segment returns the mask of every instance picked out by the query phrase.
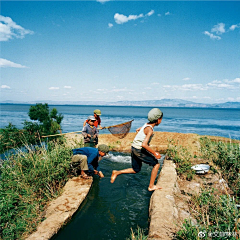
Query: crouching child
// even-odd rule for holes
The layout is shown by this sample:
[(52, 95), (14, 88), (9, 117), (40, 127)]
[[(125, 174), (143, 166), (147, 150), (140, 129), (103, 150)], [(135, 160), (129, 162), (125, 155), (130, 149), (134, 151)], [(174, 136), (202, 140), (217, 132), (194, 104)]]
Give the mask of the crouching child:
[(71, 150), (73, 151), (72, 164), (73, 167), (76, 168), (81, 171), (81, 177), (86, 179), (89, 178), (89, 175), (95, 174), (102, 178), (104, 175), (100, 169), (99, 164), (100, 159), (103, 157), (109, 152), (109, 148), (106, 144), (102, 144), (97, 147), (99, 148), (88, 147), (78, 148)]

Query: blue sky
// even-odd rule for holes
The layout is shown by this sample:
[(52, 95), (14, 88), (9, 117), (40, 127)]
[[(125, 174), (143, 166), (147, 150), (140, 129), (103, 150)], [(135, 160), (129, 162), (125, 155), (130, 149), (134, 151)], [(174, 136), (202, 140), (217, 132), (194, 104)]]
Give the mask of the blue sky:
[(1, 101), (32, 101), (45, 102), (49, 100), (54, 101), (105, 101), (109, 102), (127, 100), (157, 100), (165, 98), (173, 99), (178, 98), (201, 103), (214, 103), (230, 101), (240, 101), (240, 1), (229, 2), (215, 1), (210, 2), (174, 1), (65, 1), (1, 1), (0, 30), (1, 52), (0, 60), (1, 80), (0, 85)]

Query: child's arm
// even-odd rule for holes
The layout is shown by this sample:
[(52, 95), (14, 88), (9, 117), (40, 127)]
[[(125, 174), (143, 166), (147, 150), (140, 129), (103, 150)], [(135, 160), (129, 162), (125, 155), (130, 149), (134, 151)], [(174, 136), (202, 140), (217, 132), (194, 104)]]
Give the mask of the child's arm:
[(137, 130), (136, 128), (136, 132), (139, 132), (141, 128), (140, 126)]
[(98, 137), (99, 132), (97, 128), (95, 126), (95, 132), (94, 136), (97, 137)]
[(88, 133), (86, 125), (84, 128), (83, 126), (82, 134), (84, 137), (85, 138), (90, 137), (91, 139), (91, 135)]
[(153, 132), (154, 131), (150, 128), (152, 127), (146, 127), (144, 130), (144, 132), (146, 136), (146, 137), (143, 142), (142, 145), (142, 147), (146, 149), (147, 151), (151, 153), (158, 159), (162, 158), (161, 157), (161, 155), (157, 152), (154, 151), (148, 144), (150, 138)]

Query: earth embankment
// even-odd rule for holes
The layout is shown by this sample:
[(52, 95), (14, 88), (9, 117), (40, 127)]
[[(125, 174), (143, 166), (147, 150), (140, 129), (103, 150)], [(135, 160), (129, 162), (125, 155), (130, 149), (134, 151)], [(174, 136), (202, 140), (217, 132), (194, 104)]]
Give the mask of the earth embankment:
[[(186, 133), (166, 132), (154, 132), (154, 136), (151, 142), (151, 147), (156, 151), (164, 154), (167, 150), (169, 143), (171, 143), (185, 147), (187, 147), (191, 152), (198, 151), (200, 146), (199, 139), (204, 136), (192, 133)], [(131, 145), (133, 140), (137, 133), (130, 133), (122, 139), (119, 139), (118, 137), (111, 134), (103, 134), (99, 135), (99, 144), (105, 144), (110, 146), (111, 150), (115, 151), (124, 152), (131, 152)], [(82, 134), (69, 134), (66, 135), (69, 144), (73, 143), (82, 139)], [(213, 141), (220, 141), (227, 142), (234, 141), (227, 138), (212, 136), (207, 136)]]

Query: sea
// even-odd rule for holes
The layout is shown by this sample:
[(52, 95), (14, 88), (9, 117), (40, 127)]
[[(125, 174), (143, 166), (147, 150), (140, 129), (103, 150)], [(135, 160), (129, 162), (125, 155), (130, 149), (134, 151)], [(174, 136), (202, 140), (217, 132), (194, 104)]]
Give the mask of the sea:
[[(201, 135), (207, 135), (225, 137), (233, 139), (240, 139), (240, 109), (232, 108), (186, 108), (164, 107), (160, 107), (163, 113), (163, 119), (161, 124), (154, 128), (155, 131), (185, 133), (195, 133)], [(133, 120), (130, 132), (135, 132), (137, 128), (147, 122), (147, 113), (154, 107), (126, 106), (103, 106), (81, 105), (49, 105), (49, 109), (56, 108), (64, 117), (61, 126), (63, 133), (78, 131), (82, 131), (83, 123), (89, 115), (93, 115), (93, 111), (96, 109), (100, 109), (102, 113), (101, 117), (102, 127), (106, 127), (126, 122)], [(28, 112), (31, 105), (25, 104), (0, 104), (0, 128), (6, 127), (10, 122), (18, 128), (23, 128), (24, 120), (31, 121), (28, 115)], [(102, 130), (99, 130), (99, 134), (105, 134), (110, 132), (106, 129)]]

